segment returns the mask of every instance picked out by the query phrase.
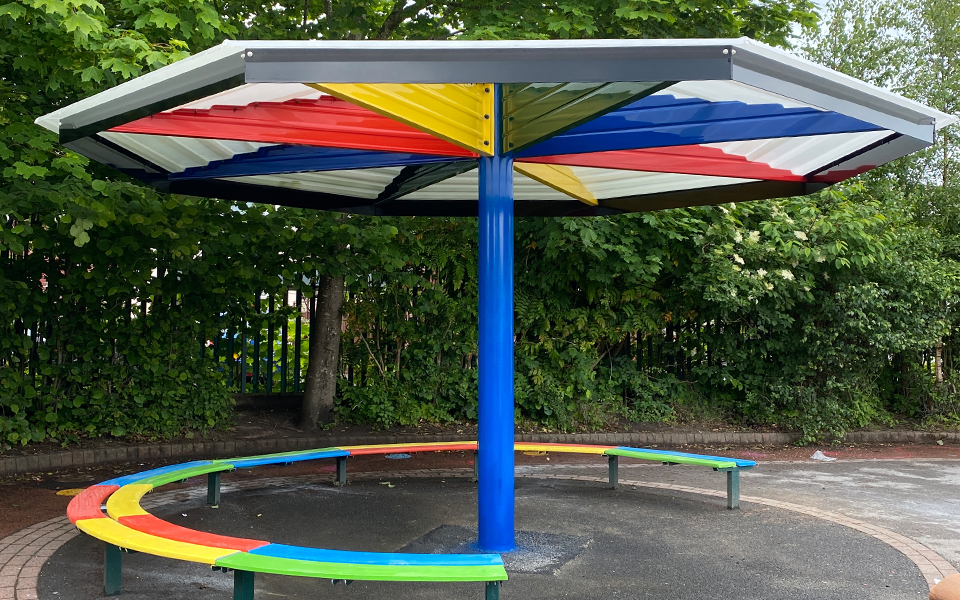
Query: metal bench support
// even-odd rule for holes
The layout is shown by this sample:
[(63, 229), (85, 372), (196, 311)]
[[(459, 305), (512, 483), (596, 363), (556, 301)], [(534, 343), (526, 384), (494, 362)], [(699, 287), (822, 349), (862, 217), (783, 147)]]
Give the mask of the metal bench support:
[(740, 475), (738, 469), (731, 469), (726, 472), (727, 480), (727, 509), (738, 509), (740, 506)]
[(346, 485), (347, 479), (347, 472), (346, 467), (347, 461), (347, 457), (341, 456), (336, 458), (336, 473), (335, 486), (342, 486)]
[(217, 506), (220, 502), (220, 496), (221, 472), (214, 472), (212, 473), (208, 473), (207, 478), (208, 487), (207, 494), (207, 505)]
[(254, 577), (255, 573), (250, 571), (234, 570), (234, 589), (233, 600), (253, 600), (254, 596)]
[(499, 600), (499, 593), (500, 581), (487, 581), (485, 587), (485, 600)]
[(608, 459), (609, 487), (614, 490), (618, 489), (618, 478), (619, 456), (615, 455), (610, 455)]
[(122, 563), (122, 550), (117, 546), (105, 542), (104, 549), (104, 596), (115, 596), (120, 595), (121, 591)]
[(473, 481), (478, 483), (479, 479), (479, 453), (476, 449), (473, 452), (473, 466), (474, 474)]

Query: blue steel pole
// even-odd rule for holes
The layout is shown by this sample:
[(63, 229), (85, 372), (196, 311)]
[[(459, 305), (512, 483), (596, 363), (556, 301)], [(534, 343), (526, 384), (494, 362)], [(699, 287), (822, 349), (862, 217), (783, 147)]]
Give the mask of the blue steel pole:
[(484, 550), (501, 552), (515, 549), (514, 520), (514, 332), (513, 274), (514, 262), (513, 160), (510, 156), (480, 157), (479, 172), (479, 427), (478, 443), (479, 477), (478, 488), (479, 546)]

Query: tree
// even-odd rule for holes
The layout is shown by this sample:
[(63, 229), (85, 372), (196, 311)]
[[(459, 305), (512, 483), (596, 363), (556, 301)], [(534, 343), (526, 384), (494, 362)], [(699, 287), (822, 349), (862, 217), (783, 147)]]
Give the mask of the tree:
[[(957, 125), (941, 130), (934, 146), (862, 177), (869, 189), (886, 199), (884, 211), (888, 217), (895, 250), (902, 258), (884, 274), (891, 287), (913, 303), (912, 310), (935, 320), (939, 325), (914, 343), (893, 350), (900, 392), (906, 393), (909, 354), (933, 349), (933, 380), (937, 389), (944, 385), (945, 340), (954, 339), (959, 320), (956, 312), (960, 250), (960, 183), (958, 178)], [(806, 52), (813, 59), (952, 114), (960, 110), (960, 9), (955, 2), (936, 0), (916, 0), (905, 3), (882, 0), (836, 0), (827, 5), (825, 29), (804, 41)], [(933, 293), (916, 294), (931, 284)], [(937, 411), (928, 403), (927, 413)]]
[[(748, 35), (773, 43), (785, 44), (791, 25), (809, 26), (816, 21), (808, 0), (785, 0), (756, 3), (745, 0), (735, 0), (719, 5), (709, 2), (633, 2), (616, 6), (607, 1), (591, 1), (560, 5), (523, 2), (513, 2), (500, 5), (472, 1), (441, 3), (418, 0), (334, 2), (327, 0), (321, 4), (282, 2), (268, 6), (243, 2), (224, 2), (217, 10), (245, 37), (264, 39), (292, 38), (303, 39), (396, 39), (495, 38), (680, 37), (714, 37)], [(317, 291), (320, 309), (311, 325), (314, 333), (301, 416), (301, 427), (309, 429), (332, 414), (336, 389), (336, 369), (341, 330), (340, 297), (344, 288), (343, 275), (319, 277)], [(359, 247), (355, 242), (345, 246), (355, 250)], [(333, 272), (347, 265), (333, 266)]]
[[(814, 18), (809, 0), (726, 0), (722, 2), (642, 1), (613, 4), (603, 0), (559, 4), (361, 0), (285, 1), (268, 4), (222, 0), (110, 0), (16, 0), (0, 5), (0, 245), (1, 321), (12, 324), (2, 335), (3, 426), (19, 440), (41, 438), (91, 423), (93, 412), (82, 413), (87, 400), (114, 407), (108, 421), (132, 430), (169, 432), (187, 421), (156, 415), (169, 425), (131, 424), (121, 407), (134, 396), (116, 390), (109, 378), (126, 381), (147, 371), (130, 363), (131, 348), (153, 343), (157, 352), (148, 361), (163, 361), (177, 377), (218, 378), (216, 367), (187, 357), (187, 340), (202, 333), (193, 315), (222, 313), (211, 295), (196, 294), (184, 281), (213, 283), (212, 289), (244, 288), (222, 302), (242, 314), (241, 294), (290, 281), (295, 267), (315, 271), (319, 295), (330, 299), (324, 323), (326, 360), (314, 355), (312, 363), (329, 365), (341, 331), (336, 296), (368, 288), (383, 269), (409, 268), (399, 253), (404, 246), (392, 242), (402, 221), (333, 216), (294, 209), (235, 207), (218, 201), (166, 196), (64, 149), (50, 133), (32, 124), (36, 117), (220, 42), (223, 38), (394, 39), (712, 36), (748, 35), (784, 45), (794, 24), (810, 25)], [(40, 395), (20, 372), (41, 380), (49, 361), (35, 350), (56, 338), (66, 345), (82, 337), (90, 347), (74, 350), (54, 371), (67, 373), (82, 359), (92, 370), (72, 373), (70, 393), (55, 385)], [(131, 298), (150, 298), (158, 306), (149, 339), (123, 333), (121, 316), (137, 313), (124, 303)], [(319, 395), (317, 417), (332, 405), (335, 386), (329, 382), (333, 368), (312, 370), (327, 375), (326, 384), (312, 384)], [(608, 239), (611, 223), (599, 220), (567, 234)], [(70, 295), (73, 318), (58, 318), (58, 294)], [(39, 315), (60, 327), (49, 336), (37, 336)], [(165, 379), (140, 382), (161, 396)], [(303, 421), (308, 428), (316, 423), (313, 398)], [(88, 434), (118, 431), (113, 425), (96, 425)], [(89, 315), (105, 311), (114, 318), (110, 325)], [(212, 411), (203, 421), (222, 419), (222, 405)], [(76, 414), (64, 409), (66, 401), (78, 402)], [(98, 282), (85, 291), (81, 284), (88, 276)], [(457, 261), (475, 260), (469, 248)], [(256, 240), (256, 247), (242, 248), (243, 240)]]

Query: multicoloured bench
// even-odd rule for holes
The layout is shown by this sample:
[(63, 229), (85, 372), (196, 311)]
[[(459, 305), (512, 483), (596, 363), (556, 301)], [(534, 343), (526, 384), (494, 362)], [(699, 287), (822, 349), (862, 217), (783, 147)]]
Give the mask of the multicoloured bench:
[[(253, 600), (254, 574), (258, 572), (339, 580), (416, 581), (485, 581), (485, 600), (497, 600), (500, 585), (508, 577), (499, 554), (424, 554), (364, 552), (308, 548), (225, 536), (188, 529), (157, 518), (141, 508), (140, 501), (145, 494), (162, 485), (207, 474), (209, 504), (218, 504), (220, 495), (220, 473), (237, 469), (334, 457), (337, 463), (335, 484), (346, 484), (346, 458), (352, 456), (398, 452), (477, 450), (477, 442), (401, 444), (343, 447), (281, 453), (225, 460), (197, 461), (163, 467), (109, 480), (88, 488), (72, 500), (67, 509), (68, 518), (82, 531), (105, 542), (104, 595), (119, 595), (121, 588), (122, 551), (137, 551), (179, 560), (201, 563), (223, 571), (234, 570), (234, 600)], [(739, 471), (756, 465), (752, 461), (637, 448), (607, 446), (516, 443), (516, 451), (574, 452), (608, 456), (611, 487), (616, 488), (619, 456), (656, 461), (668, 464), (693, 464), (728, 472), (728, 508), (739, 506)]]

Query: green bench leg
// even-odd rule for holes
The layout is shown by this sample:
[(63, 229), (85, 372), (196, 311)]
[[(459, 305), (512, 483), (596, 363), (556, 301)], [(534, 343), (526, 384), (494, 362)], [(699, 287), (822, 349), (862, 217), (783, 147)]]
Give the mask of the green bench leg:
[(740, 506), (740, 478), (738, 470), (731, 470), (726, 472), (727, 478), (727, 509), (738, 509)]
[(473, 481), (478, 483), (479, 479), (479, 454), (477, 450), (473, 450), (473, 468), (474, 472)]
[(499, 600), (499, 593), (500, 581), (487, 581), (485, 587), (485, 600)]
[(122, 551), (119, 547), (105, 542), (104, 549), (104, 596), (115, 596), (120, 595), (121, 591), (122, 563)]
[(207, 505), (217, 506), (220, 502), (220, 496), (221, 472), (215, 472), (213, 473), (208, 473), (207, 480), (208, 480), (207, 501)]
[(615, 455), (610, 455), (608, 459), (609, 487), (614, 490), (618, 489), (618, 476), (619, 456)]
[(250, 571), (234, 570), (234, 589), (233, 600), (253, 600), (254, 596), (254, 577), (255, 573)]
[(340, 486), (346, 485), (347, 479), (346, 471), (347, 457), (336, 457), (336, 476), (335, 485)]

